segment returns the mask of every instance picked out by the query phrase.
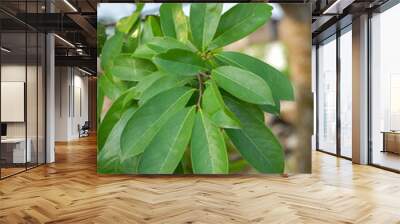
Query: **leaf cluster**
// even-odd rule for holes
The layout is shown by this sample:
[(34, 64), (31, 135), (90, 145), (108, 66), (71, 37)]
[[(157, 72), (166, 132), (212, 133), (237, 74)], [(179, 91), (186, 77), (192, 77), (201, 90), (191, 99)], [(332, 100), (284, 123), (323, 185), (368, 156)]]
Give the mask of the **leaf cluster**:
[[(121, 19), (116, 25), (115, 34), (103, 42), (100, 58), (103, 74), (99, 77), (98, 102), (99, 127), (98, 132), (98, 172), (103, 173), (128, 173), (151, 174), (191, 173), (200, 174), (226, 174), (248, 164), (260, 173), (282, 173), (284, 169), (284, 153), (281, 145), (264, 121), (264, 112), (278, 115), (280, 111), (280, 100), (293, 100), (293, 90), (288, 78), (276, 69), (260, 60), (242, 53), (223, 51), (223, 47), (247, 36), (265, 24), (271, 16), (272, 7), (264, 3), (239, 3), (222, 15), (222, 3), (192, 3), (189, 17), (185, 16), (180, 3), (163, 3), (158, 14), (141, 18), (142, 4), (138, 4), (137, 10), (129, 16)], [(101, 111), (105, 96), (112, 101), (112, 105), (104, 115)], [(239, 152), (242, 158), (240, 162), (233, 162), (228, 152), (233, 150)]]

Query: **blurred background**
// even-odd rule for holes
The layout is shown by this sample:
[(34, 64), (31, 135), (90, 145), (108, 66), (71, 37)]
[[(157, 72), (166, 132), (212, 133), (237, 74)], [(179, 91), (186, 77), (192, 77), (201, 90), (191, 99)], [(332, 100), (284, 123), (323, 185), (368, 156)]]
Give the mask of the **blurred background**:
[[(281, 116), (265, 114), (265, 120), (267, 125), (271, 128), (282, 144), (285, 150), (286, 162), (285, 173), (311, 173), (311, 140), (313, 124), (313, 100), (311, 90), (311, 14), (310, 4), (278, 4), (272, 3), (273, 8), (273, 14), (271, 20), (265, 25), (247, 37), (243, 39), (225, 47), (225, 50), (235, 51), (239, 51), (258, 58), (275, 67), (289, 77), (295, 89), (295, 102), (281, 102)], [(120, 19), (131, 14), (136, 8), (135, 3), (99, 3), (97, 10), (98, 30), (104, 28), (107, 37), (113, 35), (115, 23)], [(158, 14), (160, 3), (146, 3), (142, 13), (143, 20), (148, 15)], [(238, 160), (239, 168), (242, 172), (249, 173), (253, 172), (249, 167), (242, 163), (239, 155), (231, 153), (230, 160)], [(183, 3), (183, 8), (184, 12), (188, 17), (190, 9), (190, 3)], [(224, 3), (223, 12), (233, 7), (236, 3)], [(106, 110), (111, 102), (106, 102), (103, 109)]]

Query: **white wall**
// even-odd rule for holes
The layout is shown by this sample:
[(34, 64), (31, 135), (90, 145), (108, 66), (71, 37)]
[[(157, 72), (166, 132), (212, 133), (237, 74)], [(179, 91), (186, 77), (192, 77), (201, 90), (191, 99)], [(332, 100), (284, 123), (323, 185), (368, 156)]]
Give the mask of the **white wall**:
[[(14, 63), (12, 64), (3, 64), (1, 67), (2, 82), (23, 82), (26, 86), (26, 101), (20, 102), (21, 106), (19, 108), (15, 108), (4, 106), (1, 107), (2, 113), (9, 113), (22, 114), (22, 121), (18, 122), (5, 122), (7, 125), (7, 137), (12, 138), (24, 138), (26, 135), (29, 140), (31, 151), (32, 159), (31, 161), (36, 162), (36, 158), (38, 158), (40, 163), (44, 163), (45, 138), (44, 140), (45, 131), (44, 128), (45, 124), (44, 115), (44, 86), (42, 68), (40, 67), (30, 65), (26, 66), (23, 64)], [(20, 94), (24, 95), (25, 91), (24, 87), (18, 90)], [(2, 95), (2, 98), (8, 98), (7, 95)], [(2, 89), (2, 94), (8, 94), (3, 91), (6, 89)], [(26, 121), (24, 115), (26, 111)], [(18, 101), (13, 103), (18, 104)]]
[(70, 78), (67, 72), (69, 71), (67, 67), (56, 67), (55, 70), (55, 141), (68, 141), (69, 124), (68, 126), (69, 108), (69, 103), (68, 105), (69, 95), (68, 96), (69, 91)]
[(312, 89), (314, 105), (313, 112), (314, 112), (313, 119), (313, 133), (311, 137), (312, 141), (312, 150), (316, 150), (316, 129), (317, 125), (316, 124), (316, 113), (317, 113), (316, 109), (317, 103), (316, 94), (317, 90), (316, 83), (316, 67), (317, 63), (316, 58), (316, 47), (314, 44), (312, 47)]
[[(75, 69), (74, 72), (74, 77), (73, 88), (70, 89), (73, 90), (71, 98), (75, 101), (71, 103), (71, 107), (73, 104), (73, 108), (71, 108), (72, 114), (70, 135), (73, 139), (79, 137), (78, 125), (83, 125), (85, 121), (88, 121), (88, 78), (83, 76), (81, 72)], [(75, 73), (78, 71), (78, 75)]]
[(88, 119), (88, 78), (81, 72), (75, 68), (67, 67), (56, 67), (56, 76), (55, 107), (55, 141), (67, 141), (79, 138), (78, 125), (83, 125)]
[[(1, 82), (26, 82), (25, 78), (27, 70), (29, 75), (36, 72), (36, 67), (30, 66), (25, 67), (25, 65), (13, 64), (3, 64), (1, 67)], [(26, 122), (7, 122), (7, 133), (8, 137), (25, 137), (25, 130)], [(36, 107), (36, 88), (27, 88), (27, 106)], [(37, 117), (36, 113), (27, 113), (27, 118), (29, 123), (27, 128), (29, 129), (32, 128), (36, 130), (36, 121)], [(28, 80), (30, 85), (36, 85), (36, 80)], [(6, 110), (9, 108), (1, 108), (1, 110)], [(33, 101), (35, 105), (30, 105)], [(34, 124), (30, 123), (34, 120)], [(30, 132), (28, 131), (28, 138)], [(32, 112), (29, 109), (28, 112)]]
[[(1, 122), (24, 122), (24, 111), (25, 104), (24, 106), (25, 98), (25, 82), (7, 82), (1, 81), (1, 108), (6, 108), (1, 110)], [(35, 107), (36, 109), (36, 104)]]
[[(25, 82), (26, 68), (24, 63), (24, 65), (12, 64), (3, 64), (1, 67), (1, 81), (3, 82), (12, 81)], [(8, 137), (24, 137), (25, 135), (25, 123), (23, 122), (10, 122), (12, 123), (7, 123), (7, 133)], [(1, 110), (7, 110), (7, 108), (1, 108)]]

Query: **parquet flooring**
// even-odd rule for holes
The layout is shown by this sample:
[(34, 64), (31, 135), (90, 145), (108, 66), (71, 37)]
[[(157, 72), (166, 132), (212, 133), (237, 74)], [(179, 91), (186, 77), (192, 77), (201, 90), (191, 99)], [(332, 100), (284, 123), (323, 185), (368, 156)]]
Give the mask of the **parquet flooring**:
[(286, 178), (279, 176), (234, 176), (226, 177), (194, 176), (190, 177), (144, 176), (101, 176), (96, 174), (96, 158), (95, 139), (91, 137), (80, 141), (57, 145), (56, 163), (40, 167), (7, 179), (0, 181), (0, 223), (174, 223), (308, 223), (369, 223), (373, 224), (400, 223), (400, 175), (368, 166), (353, 165), (348, 161), (317, 152), (313, 152), (313, 174), (290, 175)]
[(16, 168), (13, 167), (9, 168), (10, 167), (4, 168), (5, 167), (1, 168), (1, 173), (2, 177), (6, 177), (20, 172), (25, 171), (25, 167), (21, 168), (18, 167)]

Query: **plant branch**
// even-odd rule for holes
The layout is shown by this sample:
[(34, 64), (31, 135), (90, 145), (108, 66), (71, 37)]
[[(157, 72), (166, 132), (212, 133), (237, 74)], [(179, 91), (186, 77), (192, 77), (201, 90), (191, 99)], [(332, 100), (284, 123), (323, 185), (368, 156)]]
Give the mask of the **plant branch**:
[(201, 72), (202, 73), (197, 74), (206, 78), (209, 78), (209, 75), (205, 73)]
[(199, 94), (198, 99), (196, 104), (198, 109), (200, 109), (202, 95), (203, 93), (203, 85), (201, 75), (203, 73), (201, 73), (197, 75), (197, 77), (199, 85)]

